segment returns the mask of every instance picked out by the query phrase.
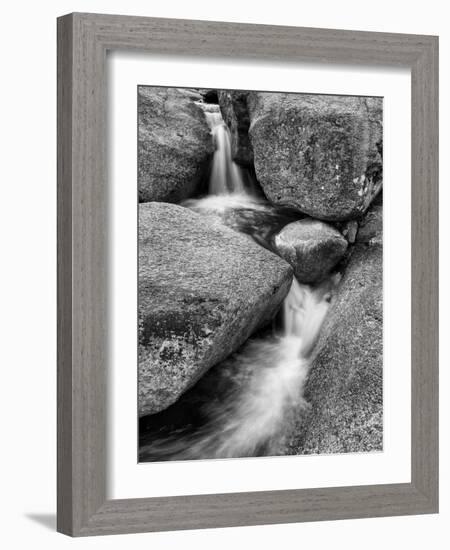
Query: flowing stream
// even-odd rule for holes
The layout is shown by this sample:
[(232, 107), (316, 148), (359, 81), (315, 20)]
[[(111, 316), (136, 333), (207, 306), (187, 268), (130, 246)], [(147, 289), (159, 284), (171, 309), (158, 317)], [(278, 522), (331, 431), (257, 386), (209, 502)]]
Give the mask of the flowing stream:
[[(215, 149), (208, 189), (210, 195), (241, 195), (245, 193), (243, 177), (239, 167), (232, 159), (230, 132), (223, 120), (217, 105), (212, 105), (205, 113), (209, 125), (214, 139)], [(215, 106), (215, 109), (210, 108)]]
[[(309, 366), (309, 357), (328, 309), (330, 299), (328, 283), (315, 288), (299, 284), (295, 277), (281, 309), (281, 328), (275, 333), (268, 331), (263, 335), (248, 340), (235, 354), (209, 371), (198, 383), (167, 410), (140, 421), (140, 461), (150, 461), (240, 457), (283, 454), (293, 415), (307, 405), (303, 396), (303, 389)], [(207, 197), (189, 201), (185, 204), (199, 212), (217, 212), (234, 221), (233, 215), (237, 212), (250, 212), (252, 223), (244, 223), (241, 230), (252, 233), (258, 243), (270, 248), (270, 227), (286, 224), (285, 213), (268, 215), (268, 206), (245, 185), (245, 179), (241, 169), (232, 159), (230, 133), (221, 116), (217, 105), (207, 105), (205, 113), (213, 135), (216, 147), (213, 159)], [(254, 219), (264, 222), (255, 229)]]

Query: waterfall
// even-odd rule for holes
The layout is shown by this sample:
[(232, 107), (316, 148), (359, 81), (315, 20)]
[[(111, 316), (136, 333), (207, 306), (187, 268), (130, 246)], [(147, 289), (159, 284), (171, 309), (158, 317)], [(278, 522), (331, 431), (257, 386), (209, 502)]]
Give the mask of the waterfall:
[(291, 288), (283, 304), (284, 329), (281, 335), (272, 339), (250, 341), (234, 359), (234, 367), (237, 371), (244, 370), (250, 374), (247, 384), (234, 395), (231, 404), (226, 411), (222, 411), (213, 419), (219, 428), (220, 438), (211, 440), (211, 436), (201, 437), (188, 452), (188, 456), (208, 456), (216, 458), (255, 456), (260, 454), (269, 455), (279, 454), (289, 433), (291, 416), (307, 406), (303, 396), (303, 390), (309, 368), (308, 355), (315, 341), (328, 308), (327, 298), (319, 289), (315, 291), (298, 283), (294, 277)]
[[(328, 295), (320, 288), (314, 290), (298, 283), (294, 278), (291, 288), (283, 304), (283, 315), (284, 327), (282, 333), (274, 337), (251, 339), (236, 353), (206, 375), (207, 399), (202, 404), (201, 416), (208, 419), (193, 430), (189, 427), (175, 428), (169, 433), (155, 431), (151, 437), (142, 439), (140, 460), (145, 461), (205, 459), (259, 456), (273, 456), (284, 454), (291, 430), (294, 417), (308, 406), (302, 394), (309, 369), (309, 354), (316, 339), (329, 305)], [(221, 398), (217, 400), (217, 388), (225, 384), (227, 388)], [(194, 408), (198, 406), (194, 400)]]
[(318, 287), (314, 289), (306, 285), (300, 285), (294, 276), (288, 295), (283, 302), (283, 327), (285, 336), (292, 336), (298, 339), (301, 354), (305, 357), (308, 357), (314, 345), (324, 320), (329, 307), (330, 297), (330, 292), (328, 291), (329, 282), (324, 283)]
[[(175, 416), (180, 416), (184, 402), (188, 408), (191, 399), (195, 408), (200, 409), (202, 420), (198, 426), (178, 425), (168, 430), (165, 424), (173, 417), (171, 411), (160, 413), (161, 421), (141, 438), (140, 460), (147, 461), (201, 459), (286, 454), (285, 446), (293, 416), (306, 405), (302, 392), (309, 368), (309, 358), (327, 312), (330, 300), (329, 281), (316, 288), (300, 284), (294, 276), (290, 290), (283, 303), (281, 311), (283, 327), (280, 335), (250, 339), (232, 356), (205, 375), (203, 383), (208, 397), (198, 405), (194, 387), (185, 397), (181, 397)], [(260, 211), (268, 207), (253, 198), (245, 189), (239, 167), (232, 160), (230, 135), (217, 106), (208, 105), (205, 113), (216, 144), (209, 184), (209, 196), (186, 204), (200, 212), (211, 210), (232, 212), (244, 206), (247, 210)], [(227, 389), (221, 399), (217, 399), (217, 387), (225, 384)], [(198, 389), (196, 393), (201, 395), (204, 389)]]
[(208, 188), (210, 195), (240, 194), (245, 192), (245, 188), (240, 168), (232, 159), (231, 148), (231, 138), (229, 129), (224, 122), (219, 109), (218, 105), (209, 105), (205, 115), (213, 136), (215, 148)]

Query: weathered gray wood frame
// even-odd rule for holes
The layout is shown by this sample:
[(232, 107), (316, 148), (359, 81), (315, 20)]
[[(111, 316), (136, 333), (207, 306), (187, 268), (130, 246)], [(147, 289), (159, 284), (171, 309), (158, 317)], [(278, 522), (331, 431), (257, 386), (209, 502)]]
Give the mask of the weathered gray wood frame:
[[(438, 37), (426, 36), (120, 16), (77, 13), (58, 18), (58, 511), (58, 531), (74, 536), (295, 522), (396, 515), (433, 513), (438, 511), (438, 76)], [(375, 65), (406, 66), (412, 70), (412, 448), (412, 482), (400, 484), (120, 500), (106, 500), (106, 394), (108, 305), (107, 301), (108, 197), (105, 138), (106, 116), (106, 51), (132, 49), (140, 52), (203, 56), (207, 55), (261, 59)]]

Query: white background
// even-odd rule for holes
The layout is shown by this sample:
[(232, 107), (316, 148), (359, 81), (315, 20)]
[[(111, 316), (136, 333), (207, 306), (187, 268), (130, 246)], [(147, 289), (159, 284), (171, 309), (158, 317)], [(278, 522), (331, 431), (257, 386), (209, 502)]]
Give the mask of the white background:
[[(109, 497), (128, 498), (251, 491), (406, 482), (410, 481), (410, 321), (410, 274), (411, 250), (404, 244), (410, 240), (410, 164), (411, 77), (409, 70), (321, 65), (241, 62), (237, 66), (233, 60), (201, 59), (180, 60), (164, 56), (148, 56), (117, 52), (108, 59), (109, 121), (110, 127), (108, 148), (112, 220), (110, 224), (113, 285), (109, 298), (111, 310), (111, 337), (108, 410), (109, 428)], [(384, 134), (383, 150), (384, 208), (384, 354), (384, 413), (383, 452), (371, 453), (246, 459), (173, 462), (136, 464), (137, 400), (137, 369), (129, 368), (131, 358), (137, 358), (136, 309), (137, 291), (136, 188), (129, 183), (136, 181), (137, 84), (201, 86), (207, 88), (266, 89), (274, 83), (280, 91), (383, 96)]]
[[(441, 352), (441, 512), (439, 516), (371, 519), (281, 526), (268, 526), (71, 540), (54, 533), (55, 493), (55, 387), (56, 299), (55, 295), (56, 177), (56, 40), (55, 17), (66, 12), (83, 11), (322, 27), (440, 35), (441, 98), (450, 98), (450, 28), (444, 2), (435, 0), (402, 2), (383, 0), (371, 3), (356, 1), (291, 2), (287, 0), (248, 2), (229, 0), (225, 2), (169, 0), (157, 3), (140, 1), (70, 1), (25, 2), (19, 0), (2, 5), (1, 62), (2, 84), (0, 88), (1, 176), (0, 224), (2, 268), (0, 272), (1, 342), (1, 365), (5, 376), (1, 384), (2, 440), (1, 489), (2, 545), (9, 549), (36, 546), (48, 549), (69, 547), (140, 548), (148, 545), (153, 550), (161, 548), (271, 548), (285, 546), (324, 548), (392, 548), (400, 543), (407, 548), (447, 548), (450, 513), (449, 456), (450, 447), (449, 431), (449, 347)], [(441, 197), (441, 281), (448, 281), (450, 262), (447, 239), (450, 221), (445, 208), (450, 200), (448, 154), (450, 147), (449, 102), (441, 101)], [(441, 333), (443, 342), (449, 331), (449, 288), (441, 284)]]

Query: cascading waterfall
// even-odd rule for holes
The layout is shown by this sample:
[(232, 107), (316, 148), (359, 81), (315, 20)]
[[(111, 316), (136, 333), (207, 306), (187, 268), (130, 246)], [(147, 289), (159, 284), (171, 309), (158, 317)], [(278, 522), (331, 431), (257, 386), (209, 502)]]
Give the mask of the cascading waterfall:
[(205, 113), (207, 120), (212, 132), (215, 146), (215, 150), (213, 158), (211, 174), (209, 182), (209, 195), (243, 194), (245, 190), (243, 179), (240, 169), (236, 163), (232, 160), (230, 132), (221, 115), (218, 105), (211, 105)]
[[(330, 298), (327, 284), (314, 288), (299, 284), (294, 277), (289, 293), (284, 301), (281, 314), (283, 323), (282, 334), (251, 339), (236, 353), (206, 374), (203, 385), (210, 386), (207, 392), (207, 399), (193, 405), (200, 410), (201, 421), (194, 426), (188, 421), (185, 426), (173, 426), (168, 430), (164, 420), (142, 437), (140, 459), (144, 461), (239, 457), (283, 454), (283, 447), (288, 433), (290, 416), (305, 406), (303, 387), (308, 373), (309, 357), (328, 309)], [(240, 169), (232, 160), (230, 135), (217, 106), (207, 105), (206, 115), (216, 144), (209, 184), (209, 197), (189, 202), (189, 206), (200, 212), (204, 209), (231, 210), (243, 207), (256, 210), (265, 207), (245, 189)], [(223, 385), (227, 386), (221, 399), (217, 399), (216, 388)], [(195, 391), (195, 387), (184, 400), (188, 403)], [(163, 419), (170, 418), (170, 411), (161, 415)]]

